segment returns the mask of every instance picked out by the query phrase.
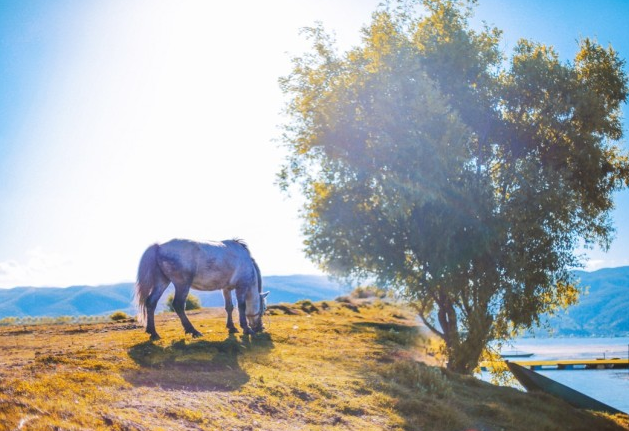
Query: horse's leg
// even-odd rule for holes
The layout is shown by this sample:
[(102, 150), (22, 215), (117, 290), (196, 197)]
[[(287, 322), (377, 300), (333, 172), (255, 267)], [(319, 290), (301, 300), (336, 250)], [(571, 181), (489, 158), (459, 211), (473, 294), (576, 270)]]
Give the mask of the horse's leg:
[(163, 276), (156, 276), (155, 284), (153, 289), (147, 298), (145, 304), (147, 313), (146, 318), (146, 333), (150, 334), (150, 340), (157, 340), (161, 338), (156, 331), (154, 317), (154, 313), (160, 298), (170, 283), (170, 281)]
[(230, 333), (237, 333), (238, 331), (233, 322), (232, 313), (234, 308), (232, 298), (231, 290), (227, 289), (222, 290), (224, 298), (225, 308), (227, 315), (227, 322), (226, 326)]
[(247, 321), (246, 314), (246, 300), (245, 296), (246, 294), (246, 290), (241, 288), (236, 288), (236, 295), (239, 313), (239, 322), (244, 334), (254, 335), (255, 333), (249, 326)]
[(188, 295), (190, 288), (189, 283), (184, 285), (175, 285), (175, 293), (173, 303), (172, 305), (180, 319), (183, 326), (186, 334), (192, 334), (193, 337), (199, 337), (203, 335), (195, 329), (189, 320), (185, 312), (185, 307), (186, 299)]

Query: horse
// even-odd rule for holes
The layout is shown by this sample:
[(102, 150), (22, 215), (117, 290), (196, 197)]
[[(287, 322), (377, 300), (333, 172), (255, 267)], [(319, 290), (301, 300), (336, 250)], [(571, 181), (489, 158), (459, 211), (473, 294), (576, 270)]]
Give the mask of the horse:
[(230, 333), (239, 332), (232, 320), (233, 305), (231, 292), (235, 289), (239, 314), (239, 322), (244, 334), (252, 335), (263, 330), (262, 317), (266, 309), (266, 298), (269, 292), (262, 293), (262, 287), (260, 270), (245, 242), (239, 239), (201, 242), (183, 239), (174, 239), (164, 243), (150, 245), (143, 254), (140, 261), (135, 289), (135, 301), (138, 311), (138, 321), (143, 324), (152, 341), (160, 338), (155, 327), (154, 314), (158, 301), (171, 282), (175, 288), (173, 307), (180, 319), (185, 332), (195, 338), (203, 335), (191, 324), (185, 312), (185, 305), (190, 289), (205, 291), (222, 290), (227, 314), (227, 327)]

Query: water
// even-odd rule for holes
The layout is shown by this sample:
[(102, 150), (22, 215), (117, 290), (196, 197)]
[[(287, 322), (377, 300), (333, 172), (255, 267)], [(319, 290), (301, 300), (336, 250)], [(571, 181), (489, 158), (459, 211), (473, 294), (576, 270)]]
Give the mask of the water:
[[(524, 338), (515, 340), (511, 346), (505, 346), (502, 351), (509, 352), (515, 350), (534, 354), (531, 358), (511, 359), (512, 361), (541, 360), (576, 359), (617, 358), (628, 359), (629, 337), (619, 337), (617, 338)], [(541, 374), (622, 411), (629, 413), (629, 368), (620, 370), (550, 370), (536, 371)], [(486, 374), (481, 378), (488, 378)]]

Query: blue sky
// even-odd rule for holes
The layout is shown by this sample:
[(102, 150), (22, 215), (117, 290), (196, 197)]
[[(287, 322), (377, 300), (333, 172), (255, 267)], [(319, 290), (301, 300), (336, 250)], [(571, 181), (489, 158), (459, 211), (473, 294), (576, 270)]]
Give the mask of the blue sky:
[[(284, 154), (273, 140), (279, 137), (283, 99), (276, 80), (290, 71), (290, 54), (299, 54), (308, 48), (298, 30), (319, 20), (336, 33), (341, 49), (358, 42), (360, 26), (367, 22), (378, 1), (344, 0), (283, 0), (227, 2), (146, 0), (96, 0), (22, 1), (0, 0), (0, 203), (0, 286), (96, 284), (133, 280), (140, 255), (149, 244), (177, 237), (212, 239), (246, 238), (265, 275), (318, 272), (302, 255), (298, 196), (289, 199), (281, 194), (273, 182)], [(479, 26), (482, 19), (504, 30), (503, 46), (509, 53), (520, 36), (553, 45), (566, 61), (575, 54), (578, 37), (593, 36), (604, 45), (611, 43), (623, 57), (629, 57), (629, 1), (480, 1), (473, 23)], [(619, 234), (609, 253), (591, 252), (590, 268), (629, 265), (629, 192), (619, 194), (614, 216)]]

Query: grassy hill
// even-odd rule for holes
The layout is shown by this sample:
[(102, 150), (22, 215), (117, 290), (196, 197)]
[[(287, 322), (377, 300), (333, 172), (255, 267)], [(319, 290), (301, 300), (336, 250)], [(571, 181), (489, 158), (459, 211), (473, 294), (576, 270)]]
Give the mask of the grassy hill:
[(423, 335), (412, 313), (379, 300), (363, 303), (329, 302), (286, 304), (270, 307), (266, 332), (252, 337), (226, 334), (224, 316), (221, 309), (206, 309), (190, 313), (191, 320), (205, 335), (199, 339), (185, 338), (178, 320), (172, 313), (158, 315), (157, 326), (163, 339), (149, 343), (147, 334), (133, 321), (92, 325), (18, 326), (0, 328), (0, 429), (49, 430), (362, 430), (616, 430), (629, 429), (629, 417), (611, 417), (577, 410), (549, 396), (523, 393), (514, 389), (496, 387), (473, 378), (454, 375), (438, 367), (439, 360), (433, 341)]

